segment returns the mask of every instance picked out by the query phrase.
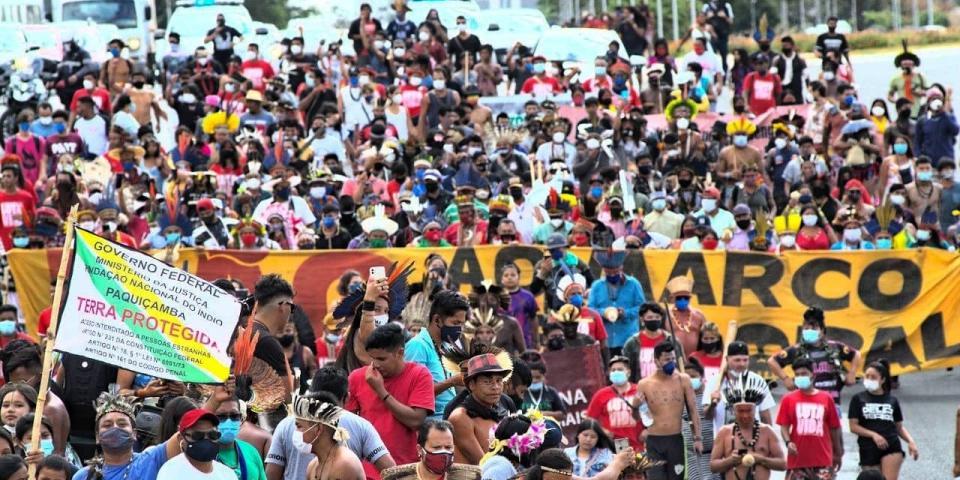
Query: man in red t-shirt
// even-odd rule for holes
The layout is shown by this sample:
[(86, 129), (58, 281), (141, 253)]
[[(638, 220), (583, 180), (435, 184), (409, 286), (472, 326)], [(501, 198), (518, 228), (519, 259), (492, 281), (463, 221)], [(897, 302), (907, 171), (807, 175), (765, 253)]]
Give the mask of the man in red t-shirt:
[[(109, 92), (105, 88), (97, 87), (97, 76), (91, 73), (89, 73), (83, 76), (83, 87), (75, 92), (71, 100), (69, 108), (72, 116), (75, 116), (77, 112), (77, 104), (80, 99), (86, 97), (92, 97), (99, 111), (112, 115), (112, 109)], [(73, 125), (72, 117), (67, 125)]]
[(633, 335), (624, 343), (623, 353), (630, 361), (634, 374), (631, 380), (638, 381), (656, 373), (658, 369), (655, 360), (654, 348), (658, 344), (671, 337), (664, 328), (664, 310), (657, 304), (648, 302), (640, 306), (639, 315), (642, 328), (639, 333)]
[(544, 97), (561, 93), (563, 89), (556, 78), (547, 75), (546, 71), (547, 61), (545, 57), (541, 56), (535, 56), (532, 61), (534, 76), (527, 79), (522, 85), (521, 92), (527, 94), (532, 94), (538, 97)]
[(419, 457), (417, 446), (417, 432), (426, 417), (433, 412), (435, 404), (433, 380), (428, 369), (421, 364), (404, 361), (404, 338), (402, 329), (397, 323), (390, 323), (374, 330), (367, 339), (365, 347), (372, 360), (370, 365), (355, 370), (349, 375), (348, 396), (345, 408), (369, 420), (380, 434), (388, 450), (399, 465), (418, 462)]
[(248, 47), (247, 51), (244, 55), (244, 60), (240, 67), (241, 74), (246, 78), (251, 81), (254, 89), (263, 92), (267, 82), (274, 77), (275, 73), (270, 63), (264, 60), (260, 57), (259, 46), (252, 42)]
[(615, 356), (608, 361), (609, 377), (612, 385), (606, 386), (595, 392), (589, 403), (585, 416), (600, 423), (603, 429), (613, 438), (626, 438), (635, 451), (644, 451), (644, 443), (641, 436), (644, 429), (637, 412), (631, 405), (637, 391), (637, 386), (629, 381), (630, 375), (630, 362), (625, 356)]
[(758, 116), (770, 109), (776, 107), (776, 99), (780, 97), (782, 89), (781, 81), (778, 75), (773, 73), (769, 73), (769, 60), (766, 56), (760, 55), (754, 61), (754, 65), (755, 71), (748, 73), (744, 80), (743, 95), (747, 102), (750, 112)]
[(18, 188), (17, 182), (19, 167), (15, 164), (5, 164), (0, 171), (0, 241), (6, 251), (12, 248), (12, 233), (15, 228), (21, 226), (29, 226), (31, 221), (35, 217), (36, 201), (34, 197), (27, 192)]
[(31, 337), (17, 328), (18, 323), (18, 310), (16, 306), (5, 304), (0, 306), (0, 349), (5, 348), (11, 342), (15, 340), (24, 340), (34, 344), (36, 342)]
[(781, 429), (781, 435), (787, 445), (787, 478), (822, 478), (833, 478), (833, 472), (839, 470), (843, 454), (843, 448), (838, 410), (830, 394), (816, 389), (813, 382), (813, 364), (808, 358), (799, 358), (793, 362), (794, 380), (797, 390), (789, 393), (781, 399), (777, 422)]

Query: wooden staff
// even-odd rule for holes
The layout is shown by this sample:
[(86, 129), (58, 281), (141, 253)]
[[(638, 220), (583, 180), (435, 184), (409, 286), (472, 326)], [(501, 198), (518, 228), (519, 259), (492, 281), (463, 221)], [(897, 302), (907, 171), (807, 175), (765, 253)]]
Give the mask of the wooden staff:
[(685, 361), (686, 353), (683, 349), (683, 345), (679, 341), (675, 335), (674, 322), (673, 316), (671, 315), (669, 303), (664, 302), (663, 305), (665, 319), (671, 335), (671, 339), (675, 346), (679, 348), (680, 354), (676, 355), (677, 361), (677, 367), (678, 371), (683, 372), (685, 371)]
[[(48, 394), (51, 370), (53, 366), (53, 353), (62, 301), (66, 274), (73, 252), (74, 229), (77, 218), (79, 204), (75, 204), (71, 209), (67, 220), (65, 242), (62, 251), (55, 292), (51, 309), (50, 324), (47, 331), (42, 374), (31, 432), (32, 432), (30, 451), (38, 450), (41, 437), (42, 414)], [(36, 478), (37, 464), (29, 464), (28, 469), (28, 478)]]
[(738, 325), (736, 320), (729, 320), (726, 334), (724, 338), (725, 339), (722, 354), (722, 359), (720, 369), (720, 377), (717, 383), (715, 392), (720, 391), (722, 387), (722, 381), (726, 375), (727, 365), (727, 350), (730, 343), (734, 341), (738, 330)]

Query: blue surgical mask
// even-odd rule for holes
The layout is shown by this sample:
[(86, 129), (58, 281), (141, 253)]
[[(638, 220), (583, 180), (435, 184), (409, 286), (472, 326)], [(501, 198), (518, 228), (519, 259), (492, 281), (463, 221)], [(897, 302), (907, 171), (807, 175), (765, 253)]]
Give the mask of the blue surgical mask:
[(354, 293), (359, 290), (363, 288), (364, 288), (364, 284), (360, 283), (354, 283), (349, 286), (348, 291), (349, 289), (349, 293)]
[(796, 376), (794, 379), (794, 383), (797, 388), (801, 390), (805, 390), (810, 388), (812, 384), (812, 380), (810, 376)]
[(855, 103), (856, 99), (856, 97), (852, 95), (848, 95), (844, 97), (844, 102), (846, 106), (851, 106)]
[(350, 86), (353, 87), (357, 87), (359, 84), (359, 78), (354, 76), (351, 76), (349, 79)]
[(689, 307), (690, 302), (690, 298), (684, 297), (676, 298), (675, 305), (678, 310), (686, 311)]
[(179, 243), (181, 237), (180, 233), (176, 232), (172, 232), (165, 235), (165, 238), (168, 245), (171, 245)]
[(743, 147), (747, 146), (748, 142), (748, 137), (745, 135), (734, 135), (733, 140), (733, 144), (738, 147)]
[(564, 254), (562, 250), (558, 249), (550, 249), (549, 252), (552, 259), (556, 261), (562, 259)]
[(702, 379), (698, 377), (696, 378), (691, 378), (691, 385), (694, 391), (699, 390), (702, 386)]
[(27, 237), (14, 237), (12, 240), (13, 246), (19, 248), (26, 248), (29, 244), (29, 238)]
[(54, 444), (52, 439), (47, 438), (45, 439), (41, 439), (40, 444), (40, 448), (44, 455), (45, 456), (51, 456), (54, 452)]
[(542, 63), (535, 63), (533, 66), (533, 72), (538, 74), (543, 73), (546, 71), (546, 64)]
[(18, 126), (20, 131), (24, 132), (29, 131), (30, 127), (30, 123), (28, 122), (20, 122)]
[(336, 225), (336, 219), (333, 217), (324, 217), (322, 221), (323, 228), (324, 227), (329, 229), (332, 228)]
[(893, 147), (893, 152), (898, 155), (904, 155), (907, 153), (908, 149), (908, 145), (904, 143), (899, 143), (901, 144), (894, 144)]
[(63, 134), (64, 133), (66, 129), (66, 125), (62, 123), (55, 123), (54, 126), (55, 131), (59, 134)]
[(877, 249), (882, 250), (888, 250), (892, 249), (892, 238), (880, 238), (876, 240), (876, 245)]
[(591, 188), (590, 192), (591, 196), (595, 198), (599, 198), (601, 197), (603, 192), (602, 187), (598, 186), (595, 186)]
[(540, 391), (544, 388), (544, 383), (542, 382), (535, 382), (530, 384), (529, 389), (529, 390), (534, 391)]
[(579, 294), (575, 294), (570, 298), (568, 303), (580, 309), (583, 305), (583, 297), (582, 295), (578, 293)]
[(13, 320), (2, 320), (0, 323), (0, 335), (5, 336), (13, 336), (16, 332), (16, 322)]
[(663, 372), (667, 375), (671, 375), (675, 372), (676, 368), (677, 365), (675, 361), (670, 361), (666, 363), (661, 367)]
[(932, 181), (933, 177), (933, 172), (931, 171), (924, 171), (920, 172), (917, 172), (917, 180), (927, 182)]
[(819, 340), (820, 334), (818, 330), (810, 329), (802, 329), (801, 336), (804, 343), (811, 344), (815, 343)]
[(450, 343), (454, 343), (458, 341), (461, 335), (462, 327), (460, 326), (449, 326), (441, 325), (440, 332), (441, 342)]
[(218, 428), (221, 434), (221, 437), (219, 441), (222, 444), (228, 444), (234, 442), (239, 432), (242, 423), (238, 420), (227, 419), (220, 422)]
[(609, 374), (609, 379), (611, 383), (618, 386), (623, 385), (627, 383), (628, 379), (626, 372), (622, 371), (611, 371)]
[(115, 58), (119, 57), (121, 52), (119, 48), (113, 47), (115, 48), (110, 48), (110, 50), (109, 51), (112, 57)]
[(621, 276), (618, 274), (615, 274), (611, 275), (606, 275), (605, 277), (608, 283), (616, 285), (620, 282)]
[(330, 344), (336, 345), (339, 341), (340, 340), (340, 336), (335, 334), (326, 334), (325, 337), (326, 342)]

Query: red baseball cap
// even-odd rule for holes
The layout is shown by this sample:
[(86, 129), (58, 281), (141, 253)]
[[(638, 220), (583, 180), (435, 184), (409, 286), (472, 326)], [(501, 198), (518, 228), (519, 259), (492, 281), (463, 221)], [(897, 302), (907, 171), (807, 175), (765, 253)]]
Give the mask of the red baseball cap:
[(215, 426), (219, 425), (219, 420), (217, 416), (208, 410), (199, 408), (186, 412), (182, 417), (179, 423), (179, 431), (183, 432), (193, 426), (198, 422), (202, 420), (208, 420)]
[(213, 201), (209, 198), (202, 198), (197, 201), (196, 208), (199, 210), (215, 210), (215, 206)]

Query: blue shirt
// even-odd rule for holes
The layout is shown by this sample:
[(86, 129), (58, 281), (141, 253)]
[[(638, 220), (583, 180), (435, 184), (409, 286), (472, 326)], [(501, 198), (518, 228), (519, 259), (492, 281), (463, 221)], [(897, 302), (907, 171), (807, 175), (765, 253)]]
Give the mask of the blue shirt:
[[(160, 468), (167, 461), (166, 448), (166, 443), (147, 448), (144, 452), (133, 453), (132, 462), (125, 465), (104, 465), (103, 470), (103, 480), (109, 480), (148, 480), (156, 480)], [(71, 480), (87, 480), (91, 467), (82, 468), (73, 476)]]
[[(428, 328), (422, 328), (419, 334), (408, 341), (405, 346), (405, 361), (419, 363), (428, 369), (435, 383), (439, 383), (449, 378), (449, 373), (445, 371), (431, 337)], [(431, 418), (441, 418), (445, 407), (455, 396), (453, 389), (449, 388), (436, 394), (434, 414)]]
[(610, 322), (604, 317), (604, 325), (608, 334), (607, 343), (610, 348), (621, 348), (631, 336), (639, 331), (639, 307), (646, 301), (640, 283), (633, 276), (623, 275), (623, 284), (612, 288), (605, 277), (595, 281), (590, 289), (589, 302), (588, 306), (603, 315), (604, 310), (609, 307), (624, 309), (623, 317), (614, 322)]

